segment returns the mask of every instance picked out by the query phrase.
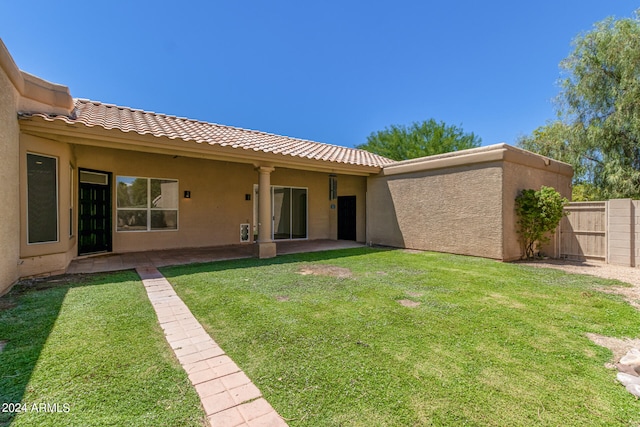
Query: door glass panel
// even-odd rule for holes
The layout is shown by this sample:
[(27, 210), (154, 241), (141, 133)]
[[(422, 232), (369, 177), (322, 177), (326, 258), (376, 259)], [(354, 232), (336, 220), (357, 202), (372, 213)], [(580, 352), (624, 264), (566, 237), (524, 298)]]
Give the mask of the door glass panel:
[(291, 221), (292, 225), (291, 229), (292, 233), (291, 238), (307, 238), (307, 190), (303, 189), (293, 188), (291, 197), (292, 209)]
[(108, 175), (106, 174), (94, 172), (86, 171), (80, 171), (80, 183), (89, 183), (103, 185), (108, 185)]
[(274, 239), (290, 239), (291, 233), (291, 206), (290, 199), (291, 193), (290, 188), (273, 188), (273, 198), (272, 196), (274, 225), (273, 229)]

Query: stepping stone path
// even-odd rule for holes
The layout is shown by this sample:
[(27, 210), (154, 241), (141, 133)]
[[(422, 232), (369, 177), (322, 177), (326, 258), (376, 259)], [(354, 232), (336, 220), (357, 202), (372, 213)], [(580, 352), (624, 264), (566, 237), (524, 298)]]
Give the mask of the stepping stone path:
[(167, 340), (181, 364), (187, 373), (200, 398), (210, 424), (214, 427), (261, 426), (286, 427), (286, 423), (262, 396), (260, 391), (251, 381), (206, 332), (181, 299), (177, 295), (171, 285), (155, 267), (146, 266), (135, 268), (141, 278)]
[(640, 397), (640, 349), (632, 348), (626, 355), (622, 357), (616, 366), (618, 369), (617, 380), (632, 394), (637, 397)]

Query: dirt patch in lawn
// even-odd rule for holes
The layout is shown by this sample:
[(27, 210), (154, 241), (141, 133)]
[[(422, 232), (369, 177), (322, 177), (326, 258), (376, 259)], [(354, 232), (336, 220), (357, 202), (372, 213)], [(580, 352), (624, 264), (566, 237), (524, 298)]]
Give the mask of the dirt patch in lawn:
[(640, 339), (634, 339), (624, 338), (622, 339), (610, 337), (592, 333), (587, 333), (586, 335), (591, 341), (600, 346), (607, 348), (613, 352), (613, 360), (609, 363), (605, 365), (609, 368), (615, 368), (615, 363), (616, 363), (633, 348), (640, 348)]
[(553, 260), (548, 260), (519, 262), (519, 264), (537, 267), (542, 267), (559, 269), (569, 273), (590, 275), (608, 279), (613, 279), (628, 283), (632, 287), (622, 286), (613, 286), (600, 288), (597, 290), (607, 293), (622, 295), (633, 307), (640, 310), (640, 269), (632, 267), (619, 266), (593, 261), (584, 261), (584, 262), (564, 260)]
[(275, 296), (276, 300), (280, 302), (286, 302), (290, 300), (291, 299), (287, 296)]
[(312, 264), (303, 266), (298, 270), (298, 274), (305, 275), (309, 275), (326, 276), (340, 278), (349, 278), (353, 275), (350, 269), (336, 266), (319, 264)]
[(0, 298), (0, 312), (2, 311), (11, 309), (17, 306), (17, 303), (13, 300), (9, 299), (9, 297), (3, 297), (5, 298)]
[(412, 249), (402, 249), (403, 254), (404, 253), (411, 254), (420, 254), (424, 252), (424, 251)]
[(418, 306), (422, 303), (419, 302), (406, 299), (397, 300), (397, 302), (403, 306), (413, 308)]
[[(624, 287), (618, 286), (607, 288), (599, 288), (600, 291), (606, 293), (622, 295), (628, 303), (640, 311), (640, 286), (636, 286), (630, 287)], [(640, 271), (638, 273), (640, 276)]]

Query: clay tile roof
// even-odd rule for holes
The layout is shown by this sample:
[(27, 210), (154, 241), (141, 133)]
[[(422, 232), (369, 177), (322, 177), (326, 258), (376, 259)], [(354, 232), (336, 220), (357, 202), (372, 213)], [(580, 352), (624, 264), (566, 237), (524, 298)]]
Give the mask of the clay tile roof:
[(149, 134), (154, 136), (235, 148), (331, 162), (363, 166), (381, 167), (394, 161), (384, 157), (362, 150), (282, 136), (256, 131), (210, 123), (97, 102), (84, 99), (76, 99), (72, 116), (50, 115), (33, 113), (22, 115), (41, 117), (48, 121), (61, 120), (70, 124), (80, 123), (88, 127), (101, 127), (105, 129), (117, 129), (123, 132), (134, 132), (142, 135)]

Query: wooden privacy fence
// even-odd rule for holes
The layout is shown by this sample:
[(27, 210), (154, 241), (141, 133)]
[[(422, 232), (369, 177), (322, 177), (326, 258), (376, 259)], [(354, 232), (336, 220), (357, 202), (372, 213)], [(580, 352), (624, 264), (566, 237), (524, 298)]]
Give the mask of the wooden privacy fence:
[(561, 258), (581, 260), (588, 259), (594, 259), (602, 261), (606, 261), (607, 251), (607, 233), (606, 229), (607, 215), (607, 202), (578, 202), (572, 203), (565, 207), (565, 211), (568, 215), (563, 218), (560, 225), (560, 254)]
[(640, 201), (634, 201), (630, 199), (619, 199), (599, 202), (573, 202), (564, 208), (568, 215), (562, 219), (559, 229), (559, 252), (561, 258), (576, 260), (596, 260), (618, 265), (633, 266), (640, 266)]

